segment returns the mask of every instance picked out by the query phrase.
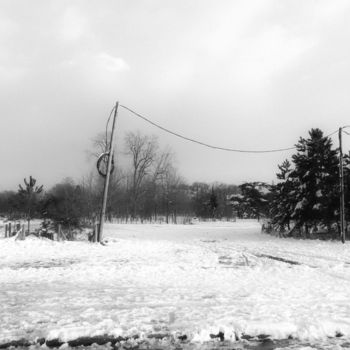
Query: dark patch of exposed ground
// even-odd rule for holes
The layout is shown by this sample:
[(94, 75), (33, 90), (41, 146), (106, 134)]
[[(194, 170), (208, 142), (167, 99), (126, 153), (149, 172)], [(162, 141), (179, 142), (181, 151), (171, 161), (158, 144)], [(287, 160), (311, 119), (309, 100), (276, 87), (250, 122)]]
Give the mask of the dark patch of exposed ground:
[(66, 349), (89, 349), (94, 350), (98, 349), (123, 350), (207, 350), (260, 350), (289, 349), (299, 349), (305, 347), (309, 347), (313, 349), (332, 349), (332, 344), (345, 349), (350, 349), (350, 342), (343, 340), (341, 334), (337, 334), (334, 338), (329, 338), (329, 344), (323, 345), (321, 344), (317, 345), (304, 342), (292, 338), (279, 340), (272, 339), (267, 335), (262, 334), (255, 337), (243, 334), (236, 342), (225, 340), (223, 333), (219, 332), (218, 334), (210, 334), (212, 341), (200, 344), (189, 341), (186, 335), (180, 335), (175, 339), (172, 335), (162, 333), (150, 334), (145, 338), (141, 338), (137, 335), (129, 338), (123, 337), (117, 337), (109, 335), (104, 335), (89, 337), (82, 337), (69, 341), (66, 343), (59, 339), (53, 339), (47, 340), (43, 338), (32, 341), (21, 339), (15, 341), (0, 343), (0, 349), (42, 349), (42, 346), (52, 349), (57, 349), (64, 345)]

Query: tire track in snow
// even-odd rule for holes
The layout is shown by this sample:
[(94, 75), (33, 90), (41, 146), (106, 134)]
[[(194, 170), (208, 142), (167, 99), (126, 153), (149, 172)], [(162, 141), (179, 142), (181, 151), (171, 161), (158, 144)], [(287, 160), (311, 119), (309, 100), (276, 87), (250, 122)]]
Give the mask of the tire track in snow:
[[(329, 276), (333, 278), (340, 279), (344, 281), (350, 282), (350, 277), (345, 276), (338, 273), (332, 272), (327, 271), (324, 266), (316, 265), (312, 265), (302, 261), (291, 260), (280, 257), (262, 253), (263, 254), (257, 253), (249, 253), (258, 258), (263, 257), (293, 265), (306, 266), (314, 269), (321, 274)], [(336, 258), (317, 256), (310, 255), (301, 253), (296, 253), (288, 251), (281, 251), (278, 253), (286, 253), (292, 255), (296, 257), (300, 256), (307, 257), (320, 260), (333, 261), (350, 265), (350, 262), (340, 260)]]
[(343, 263), (347, 265), (350, 265), (350, 261), (346, 261), (341, 259), (328, 256), (314, 255), (302, 253), (298, 253), (286, 250), (284, 250), (279, 252), (284, 253), (294, 256), (305, 257), (313, 259), (321, 260), (338, 262), (339, 263)]

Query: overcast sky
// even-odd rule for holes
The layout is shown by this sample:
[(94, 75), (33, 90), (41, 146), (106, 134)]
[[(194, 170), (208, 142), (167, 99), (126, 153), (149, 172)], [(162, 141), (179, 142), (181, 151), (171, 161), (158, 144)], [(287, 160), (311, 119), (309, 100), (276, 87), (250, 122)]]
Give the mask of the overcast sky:
[[(93, 167), (92, 161), (87, 161), (86, 153), (94, 136), (103, 130), (110, 111), (117, 100), (169, 129), (217, 146), (245, 149), (268, 149), (294, 146), (300, 136), (306, 137), (310, 128), (319, 126), (327, 135), (350, 121), (350, 0), (286, 0), (219, 0), (152, 0), (144, 1), (122, 0), (70, 0), (0, 0), (0, 104), (1, 112), (0, 157), (1, 161), (0, 190), (16, 188), (23, 178), (33, 174), (46, 188), (68, 176), (78, 179)], [(244, 181), (260, 180), (270, 182), (275, 179), (277, 164), (291, 156), (291, 152), (262, 155), (253, 155), (219, 152), (188, 143), (158, 130), (120, 109), (117, 129), (118, 149), (122, 150), (123, 135), (129, 130), (158, 135), (160, 144), (170, 146), (175, 152), (180, 173), (189, 181), (219, 181), (238, 184)], [(349, 150), (350, 136), (344, 135), (345, 150)]]

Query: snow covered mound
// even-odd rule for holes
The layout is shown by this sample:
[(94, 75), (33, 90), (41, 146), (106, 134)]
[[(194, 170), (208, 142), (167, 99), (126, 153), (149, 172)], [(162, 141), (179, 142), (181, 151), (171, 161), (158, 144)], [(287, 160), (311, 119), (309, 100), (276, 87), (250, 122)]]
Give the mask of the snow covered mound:
[(21, 338), (32, 340), (43, 338), (65, 342), (79, 337), (108, 335), (116, 337), (149, 337), (155, 334), (166, 334), (176, 337), (185, 335), (193, 342), (203, 342), (212, 339), (212, 335), (223, 333), (226, 340), (236, 341), (247, 336), (269, 335), (273, 339), (293, 338), (328, 341), (328, 337), (342, 336), (350, 340), (350, 247), (337, 242), (303, 241), (276, 238), (261, 233), (257, 222), (216, 223), (185, 225), (106, 225), (105, 238), (108, 243), (104, 246), (85, 242), (56, 242), (34, 238), (23, 241), (0, 239), (0, 344)]

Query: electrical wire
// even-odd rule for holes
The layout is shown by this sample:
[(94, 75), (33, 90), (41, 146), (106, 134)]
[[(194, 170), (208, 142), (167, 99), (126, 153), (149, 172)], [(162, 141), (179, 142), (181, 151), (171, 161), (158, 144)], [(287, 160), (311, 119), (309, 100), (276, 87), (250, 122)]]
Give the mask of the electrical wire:
[(296, 148), (295, 146), (286, 148), (267, 150), (247, 150), (228, 148), (216, 146), (211, 145), (191, 138), (182, 135), (178, 133), (161, 126), (136, 112), (129, 108), (123, 105), (119, 106), (122, 107), (138, 117), (144, 120), (154, 126), (166, 132), (175, 136), (194, 143), (213, 149), (221, 150), (226, 151), (232, 152), (247, 153), (269, 153), (286, 151), (291, 150)]
[(334, 135), (334, 134), (338, 133), (338, 130), (335, 130), (335, 131), (325, 136), (327, 138)]
[(350, 125), (345, 125), (347, 126), (343, 126), (341, 129), (345, 134), (350, 135), (350, 133), (344, 130), (345, 128), (349, 128), (350, 126)]
[[(292, 150), (297, 148), (296, 146), (284, 148), (275, 149), (267, 150), (248, 150), (228, 148), (211, 145), (191, 138), (187, 137), (176, 132), (170, 130), (154, 122), (142, 115), (138, 113), (126, 106), (119, 104), (119, 106), (127, 110), (136, 116), (142, 119), (148, 123), (154, 126), (163, 131), (185, 140), (194, 143), (213, 149), (231, 152), (246, 153), (271, 153), (282, 152)], [(324, 137), (327, 138), (333, 135), (339, 131), (337, 130)]]

